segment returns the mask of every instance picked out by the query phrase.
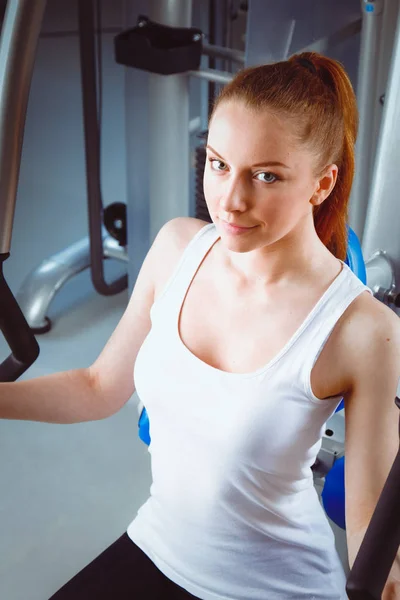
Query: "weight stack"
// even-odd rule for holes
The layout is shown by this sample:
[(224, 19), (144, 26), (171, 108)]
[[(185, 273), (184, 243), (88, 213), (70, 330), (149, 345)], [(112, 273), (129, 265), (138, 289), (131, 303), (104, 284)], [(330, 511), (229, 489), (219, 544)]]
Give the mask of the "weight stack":
[(196, 170), (195, 178), (195, 217), (208, 222), (212, 222), (206, 203), (203, 190), (203, 178), (206, 161), (206, 151), (205, 144), (206, 146), (207, 131), (198, 136), (203, 140), (201, 145), (197, 146), (195, 152), (195, 172)]

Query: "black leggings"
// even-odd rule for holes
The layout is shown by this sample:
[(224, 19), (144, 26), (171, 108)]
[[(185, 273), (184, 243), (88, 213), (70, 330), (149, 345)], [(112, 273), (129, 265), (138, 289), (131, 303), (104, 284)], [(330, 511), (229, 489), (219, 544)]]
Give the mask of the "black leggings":
[(171, 581), (160, 571), (140, 548), (132, 542), (126, 533), (125, 533), (57, 592), (49, 600), (171, 600), (185, 600), (197, 598)]

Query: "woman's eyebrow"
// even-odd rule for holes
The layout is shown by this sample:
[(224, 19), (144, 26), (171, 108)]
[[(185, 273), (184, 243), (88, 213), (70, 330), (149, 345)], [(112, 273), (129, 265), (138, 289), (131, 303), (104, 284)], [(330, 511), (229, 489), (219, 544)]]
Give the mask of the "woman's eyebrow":
[[(252, 165), (252, 167), (269, 166), (275, 166), (282, 167), (286, 169), (290, 169), (290, 167), (278, 161), (266, 161)], [(214, 154), (223, 161), (225, 160), (220, 154), (209, 145), (205, 146)]]

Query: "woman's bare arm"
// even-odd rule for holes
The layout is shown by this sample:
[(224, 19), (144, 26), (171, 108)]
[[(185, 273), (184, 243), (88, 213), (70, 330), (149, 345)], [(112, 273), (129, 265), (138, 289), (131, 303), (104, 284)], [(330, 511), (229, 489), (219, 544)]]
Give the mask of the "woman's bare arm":
[(151, 327), (150, 310), (154, 300), (155, 288), (160, 289), (171, 274), (179, 259), (190, 240), (205, 223), (196, 219), (178, 218), (170, 221), (164, 225), (157, 236), (144, 261), (128, 305), (119, 323), (96, 361), (90, 367), (61, 372), (29, 380), (10, 383), (0, 383), (0, 418), (39, 421), (58, 423), (71, 423), (103, 419), (115, 413), (127, 402), (134, 392), (133, 370), (138, 352)]
[(160, 238), (153, 245), (144, 262), (128, 305), (120, 321), (96, 362), (90, 367), (56, 373), (24, 381), (9, 383), (0, 383), (0, 418), (29, 420), (59, 423), (70, 423), (102, 419), (116, 412), (129, 398), (134, 393), (133, 380), (133, 366), (138, 350), (150, 328), (150, 310), (153, 300), (154, 287), (153, 272), (153, 264), (154, 256), (160, 243)]
[(0, 383), (0, 418), (7, 419), (39, 421), (57, 423), (72, 423), (100, 419), (107, 415), (101, 400), (96, 392), (88, 373), (87, 369), (82, 368), (48, 375), (28, 380), (11, 383)]
[[(359, 313), (353, 315), (349, 322), (347, 341), (345, 346), (350, 382), (349, 390), (345, 397), (345, 417), (346, 435), (345, 439), (346, 517), (346, 531), (348, 546), (350, 567), (352, 566), (360, 546), (399, 447), (398, 429), (399, 411), (395, 404), (396, 391), (400, 375), (400, 321), (397, 315), (388, 308), (369, 296), (364, 301), (364, 305)], [(400, 553), (394, 564), (382, 597), (385, 600), (400, 599)]]

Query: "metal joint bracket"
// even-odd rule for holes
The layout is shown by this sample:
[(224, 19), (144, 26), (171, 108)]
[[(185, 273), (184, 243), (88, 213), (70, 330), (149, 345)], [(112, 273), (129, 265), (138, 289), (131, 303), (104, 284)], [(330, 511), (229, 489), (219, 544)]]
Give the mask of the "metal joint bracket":
[(337, 459), (344, 455), (345, 427), (345, 422), (342, 410), (336, 413), (328, 420), (324, 434), (322, 438), (322, 445), (317, 457), (316, 461), (312, 468), (314, 479), (321, 479), (325, 477), (331, 469)]
[(391, 260), (388, 256), (385, 251), (379, 250), (372, 255), (370, 259), (366, 262), (367, 282), (368, 287), (372, 290), (374, 297), (386, 304), (393, 304), (396, 293), (396, 286), (394, 266)]
[[(46, 333), (51, 327), (47, 314), (50, 305), (56, 294), (67, 281), (82, 271), (90, 267), (90, 242), (88, 236), (63, 250), (46, 259), (27, 275), (16, 296), (17, 301), (31, 329), (36, 333)], [(110, 236), (103, 236), (103, 258), (112, 258), (125, 262), (129, 261), (125, 246), (121, 247), (117, 241)]]

